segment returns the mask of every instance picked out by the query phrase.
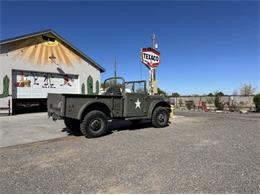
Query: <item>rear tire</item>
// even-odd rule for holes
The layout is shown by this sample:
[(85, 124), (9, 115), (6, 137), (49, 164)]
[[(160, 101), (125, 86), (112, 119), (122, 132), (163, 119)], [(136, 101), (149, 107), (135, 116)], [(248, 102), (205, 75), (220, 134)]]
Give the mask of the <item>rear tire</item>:
[(80, 129), (80, 121), (75, 119), (67, 118), (65, 118), (64, 121), (64, 123), (67, 129), (78, 134), (81, 134)]
[(169, 118), (169, 114), (166, 108), (160, 107), (156, 107), (152, 115), (151, 122), (152, 120), (152, 125), (157, 128), (166, 127), (168, 124)]
[(106, 134), (107, 133), (108, 123), (106, 115), (103, 112), (99, 111), (91, 111), (85, 116), (81, 124), (80, 125), (80, 129), (83, 135), (84, 135), (89, 138), (93, 138), (102, 136)]

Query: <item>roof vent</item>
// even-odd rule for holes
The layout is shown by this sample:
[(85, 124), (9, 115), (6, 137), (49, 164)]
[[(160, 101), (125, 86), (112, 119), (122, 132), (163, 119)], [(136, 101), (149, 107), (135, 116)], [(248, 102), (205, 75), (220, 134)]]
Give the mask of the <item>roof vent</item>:
[(42, 35), (42, 39), (46, 41), (53, 42), (55, 42), (55, 38), (46, 36), (44, 35)]

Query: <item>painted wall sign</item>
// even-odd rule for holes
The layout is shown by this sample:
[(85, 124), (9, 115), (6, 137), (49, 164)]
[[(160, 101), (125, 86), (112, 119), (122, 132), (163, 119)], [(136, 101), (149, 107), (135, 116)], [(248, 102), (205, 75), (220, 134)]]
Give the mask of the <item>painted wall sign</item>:
[(13, 73), (13, 97), (16, 98), (45, 98), (47, 97), (47, 93), (78, 93), (78, 76), (76, 75), (66, 75), (54, 73), (37, 72), (29, 71), (24, 71), (14, 70)]
[(154, 68), (158, 66), (160, 62), (160, 53), (157, 51), (151, 48), (142, 48), (141, 53), (141, 59), (142, 63), (144, 63), (148, 68), (152, 67)]

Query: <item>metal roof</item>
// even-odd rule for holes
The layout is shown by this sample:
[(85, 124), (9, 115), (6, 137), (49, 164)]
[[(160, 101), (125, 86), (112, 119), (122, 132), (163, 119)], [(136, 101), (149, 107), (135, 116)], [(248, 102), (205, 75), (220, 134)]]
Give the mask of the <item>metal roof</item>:
[(3, 40), (0, 41), (0, 45), (5, 44), (12, 42), (17, 41), (24, 39), (33, 37), (50, 33), (57, 38), (71, 49), (75, 51), (77, 53), (86, 61), (91, 63), (91, 65), (92, 65), (98, 69), (102, 72), (105, 72), (105, 70), (102, 66), (95, 62), (95, 61), (85, 54), (80, 50), (78, 49), (65, 39), (59, 35), (54, 31), (52, 29), (48, 29), (46, 30), (37, 32), (28, 34), (7, 39)]

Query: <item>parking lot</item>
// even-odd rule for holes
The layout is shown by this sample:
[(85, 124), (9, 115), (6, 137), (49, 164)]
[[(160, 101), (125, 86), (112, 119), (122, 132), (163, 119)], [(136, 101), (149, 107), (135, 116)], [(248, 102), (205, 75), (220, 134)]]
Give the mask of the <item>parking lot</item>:
[(24, 114), (9, 116), (4, 116), (0, 117), (0, 122), (1, 126), (0, 133), (0, 147), (12, 146), (14, 145), (23, 144), (52, 139), (56, 138), (65, 137), (69, 134), (64, 125), (63, 121), (53, 121), (50, 119), (48, 119), (47, 113), (43, 112), (44, 113), (36, 113)]
[[(12, 119), (1, 118), (1, 129), (7, 129), (1, 132), (1, 144), (0, 153), (1, 157), (0, 178), (0, 185), (1, 193), (260, 193), (260, 137), (260, 114), (239, 114), (176, 112), (177, 117), (171, 119), (171, 123), (168, 127), (159, 129), (154, 128), (145, 123), (138, 127), (134, 127), (128, 122), (110, 124), (110, 128), (113, 129), (112, 133), (104, 137), (93, 139), (87, 139), (82, 136), (71, 135), (64, 128), (62, 121), (54, 122), (47, 119), (43, 113), (16, 116)], [(19, 134), (21, 137), (24, 129), (28, 139), (18, 146), (20, 137), (13, 132), (21, 127)], [(41, 139), (35, 140), (36, 132), (32, 139), (31, 134), (35, 129), (43, 131)], [(8, 142), (3, 139), (6, 137), (18, 140), (12, 146), (8, 146)], [(11, 126), (10, 120), (18, 120)], [(28, 122), (24, 124), (24, 116)], [(23, 128), (21, 124), (27, 125)]]

